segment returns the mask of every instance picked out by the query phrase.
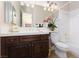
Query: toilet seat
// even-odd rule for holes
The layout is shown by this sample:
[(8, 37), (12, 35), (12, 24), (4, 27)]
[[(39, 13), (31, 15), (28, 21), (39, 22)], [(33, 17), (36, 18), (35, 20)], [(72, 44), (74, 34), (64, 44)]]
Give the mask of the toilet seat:
[(65, 44), (61, 42), (57, 42), (56, 45), (61, 47), (63, 48), (67, 48), (69, 47)]

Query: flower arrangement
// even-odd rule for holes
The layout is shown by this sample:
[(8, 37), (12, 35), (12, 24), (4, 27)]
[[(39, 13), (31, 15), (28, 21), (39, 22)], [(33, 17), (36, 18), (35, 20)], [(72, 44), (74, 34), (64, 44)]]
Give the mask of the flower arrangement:
[(51, 19), (51, 17), (49, 16), (45, 18), (43, 22), (44, 22), (44, 27), (48, 28), (48, 24)]
[(51, 20), (51, 16), (49, 16), (45, 18), (44, 21), (45, 22), (47, 22)]
[(55, 22), (56, 18), (51, 19), (53, 18), (50, 16), (46, 17), (44, 20), (44, 22), (47, 23), (47, 28), (48, 26), (50, 30), (52, 31), (56, 30), (54, 29), (57, 28), (57, 25), (56, 27)]
[(52, 32), (53, 31), (56, 30), (54, 29), (58, 27), (55, 25), (55, 20), (57, 19), (53, 19), (51, 17), (47, 19), (51, 19), (50, 20), (48, 24), (48, 26)]

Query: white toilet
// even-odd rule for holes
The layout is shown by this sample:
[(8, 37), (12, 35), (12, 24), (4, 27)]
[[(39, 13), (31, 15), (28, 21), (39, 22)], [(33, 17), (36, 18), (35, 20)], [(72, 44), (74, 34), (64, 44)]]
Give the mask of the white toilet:
[(59, 41), (59, 36), (58, 38), (57, 33), (53, 32), (52, 34), (51, 32), (51, 40), (52, 42), (55, 46), (55, 52), (58, 57), (63, 58), (67, 58), (67, 56), (68, 46), (64, 43)]

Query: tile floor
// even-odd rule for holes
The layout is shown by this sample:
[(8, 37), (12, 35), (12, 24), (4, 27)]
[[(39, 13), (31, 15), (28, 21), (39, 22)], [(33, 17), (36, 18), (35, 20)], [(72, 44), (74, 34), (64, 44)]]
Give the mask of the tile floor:
[(76, 56), (71, 53), (73, 52), (67, 52), (68, 59), (69, 58), (78, 58)]
[[(56, 56), (54, 49), (53, 52), (52, 50), (49, 56), (49, 58), (58, 58), (57, 54)], [(76, 58), (71, 52), (67, 52), (68, 59), (69, 58)]]

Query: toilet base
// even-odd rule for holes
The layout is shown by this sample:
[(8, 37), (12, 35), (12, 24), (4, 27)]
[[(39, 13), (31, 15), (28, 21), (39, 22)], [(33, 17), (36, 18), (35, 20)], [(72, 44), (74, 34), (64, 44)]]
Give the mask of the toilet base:
[(59, 49), (55, 47), (55, 52), (58, 57), (63, 58), (67, 58), (67, 52), (59, 50)]

